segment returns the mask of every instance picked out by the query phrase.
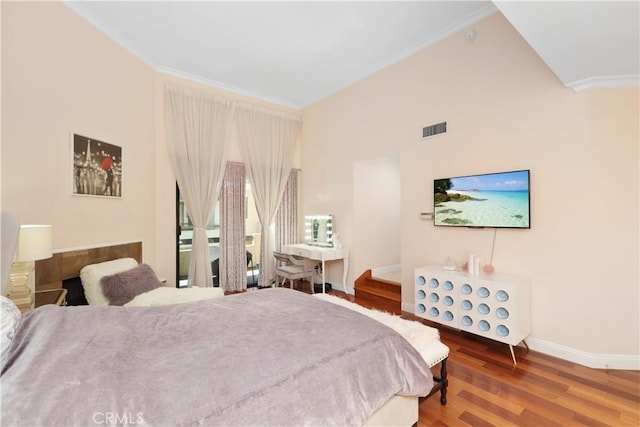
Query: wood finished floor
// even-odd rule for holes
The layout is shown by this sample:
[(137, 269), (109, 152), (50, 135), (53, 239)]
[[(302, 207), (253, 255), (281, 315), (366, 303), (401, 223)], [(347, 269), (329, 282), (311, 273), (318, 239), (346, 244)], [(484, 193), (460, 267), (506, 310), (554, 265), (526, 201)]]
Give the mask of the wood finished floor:
[[(449, 374), (448, 402), (444, 407), (440, 403), (438, 394), (422, 401), (420, 407), (418, 427), (437, 426), (471, 426), (478, 427), (499, 426), (563, 427), (584, 426), (640, 426), (640, 371), (604, 370), (592, 369), (520, 347), (515, 349), (518, 364), (514, 366), (507, 345), (448, 328), (419, 319), (409, 313), (403, 313), (403, 317), (413, 320), (418, 320), (440, 330), (441, 340), (451, 349), (447, 365)], [(334, 294), (353, 300), (352, 296), (334, 292)]]
[[(447, 365), (449, 374), (448, 403), (444, 407), (433, 397), (420, 403), (419, 427), (434, 426), (546, 426), (640, 426), (640, 371), (602, 370), (592, 369), (520, 347), (516, 348), (517, 366), (513, 365), (508, 346), (434, 324), (429, 324), (440, 329), (441, 339), (451, 350)], [(416, 319), (413, 315), (405, 313), (404, 317)]]

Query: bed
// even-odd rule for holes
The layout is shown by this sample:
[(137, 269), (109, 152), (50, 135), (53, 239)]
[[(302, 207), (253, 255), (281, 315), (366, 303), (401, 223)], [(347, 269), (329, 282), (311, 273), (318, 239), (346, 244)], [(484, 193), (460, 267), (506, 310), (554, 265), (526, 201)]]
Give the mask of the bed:
[(12, 340), (8, 358), (2, 370), (2, 425), (378, 425), (413, 425), (418, 420), (418, 396), (425, 396), (446, 385), (446, 377), (434, 387), (429, 361), (438, 360), (444, 369), (448, 350), (436, 336), (431, 336), (431, 351), (423, 350), (404, 332), (398, 332), (389, 323), (344, 302), (308, 295), (288, 289), (268, 289), (247, 293), (175, 304), (142, 307), (84, 306), (73, 307), (43, 306), (23, 316)]

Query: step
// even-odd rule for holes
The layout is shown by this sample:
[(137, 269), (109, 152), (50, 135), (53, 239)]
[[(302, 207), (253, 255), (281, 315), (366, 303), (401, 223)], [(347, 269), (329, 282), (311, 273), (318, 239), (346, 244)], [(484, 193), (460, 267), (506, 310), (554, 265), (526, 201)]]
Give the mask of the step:
[(398, 315), (401, 314), (401, 302), (384, 297), (369, 293), (365, 292), (356, 292), (354, 300), (357, 303), (365, 307), (387, 312)]
[(400, 314), (401, 310), (401, 284), (394, 281), (372, 277), (371, 270), (367, 270), (361, 274), (361, 276), (356, 279), (354, 288), (355, 292), (355, 301), (364, 306), (396, 314)]
[(368, 274), (363, 274), (355, 283), (355, 289), (369, 290), (370, 292), (381, 293), (390, 295), (394, 294), (401, 295), (401, 284), (397, 282), (389, 280), (373, 277)]
[(401, 287), (397, 285), (391, 287), (385, 286), (379, 286), (379, 282), (368, 280), (355, 288), (355, 292), (357, 296), (360, 293), (365, 293), (394, 301), (401, 302)]

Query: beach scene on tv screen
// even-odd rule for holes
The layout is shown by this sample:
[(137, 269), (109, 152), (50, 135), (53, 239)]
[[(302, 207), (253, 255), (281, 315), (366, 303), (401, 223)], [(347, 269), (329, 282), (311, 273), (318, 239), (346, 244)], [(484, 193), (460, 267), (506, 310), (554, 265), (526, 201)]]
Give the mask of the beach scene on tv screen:
[(434, 180), (434, 221), (436, 225), (476, 227), (504, 227), (529, 228), (529, 182), (528, 171), (509, 172), (442, 179)]

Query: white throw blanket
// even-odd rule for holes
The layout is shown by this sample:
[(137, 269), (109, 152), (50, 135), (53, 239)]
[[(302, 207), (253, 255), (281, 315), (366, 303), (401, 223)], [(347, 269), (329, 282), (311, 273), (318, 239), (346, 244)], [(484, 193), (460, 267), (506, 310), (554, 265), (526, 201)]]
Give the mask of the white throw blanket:
[(395, 315), (380, 311), (366, 308), (346, 300), (342, 298), (327, 294), (314, 294), (315, 297), (332, 303), (337, 304), (358, 312), (382, 323), (394, 330), (407, 340), (419, 353), (428, 365), (432, 367), (446, 358), (449, 353), (449, 348), (440, 341), (438, 330), (416, 321), (407, 320)]
[(179, 288), (163, 286), (141, 294), (137, 296), (129, 302), (125, 304), (126, 307), (141, 306), (158, 306), (191, 302), (206, 299), (216, 298), (224, 296), (224, 292), (221, 288), (207, 287), (201, 287)]

